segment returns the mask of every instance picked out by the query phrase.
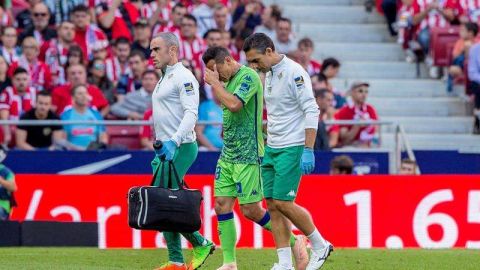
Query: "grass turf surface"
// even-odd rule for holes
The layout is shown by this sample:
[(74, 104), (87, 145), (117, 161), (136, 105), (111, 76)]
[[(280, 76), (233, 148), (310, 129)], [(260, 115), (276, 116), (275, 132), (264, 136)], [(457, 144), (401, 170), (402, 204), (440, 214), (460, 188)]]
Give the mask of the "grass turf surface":
[[(166, 259), (166, 249), (151, 249), (137, 250), (117, 249), (101, 250), (93, 248), (0, 248), (0, 256), (1, 260), (0, 269), (46, 269), (50, 270), (65, 269), (153, 269)], [(336, 249), (328, 259), (322, 270), (335, 269), (407, 269), (480, 269), (480, 252), (473, 250), (421, 250), (417, 249), (397, 250), (390, 250), (376, 249), (372, 250)], [(276, 259), (276, 252), (272, 249), (257, 250), (245, 249), (238, 249), (237, 256), (239, 269), (252, 270), (270, 269)], [(217, 250), (200, 269), (205, 270), (214, 270), (222, 264), (221, 250)], [(185, 250), (185, 257), (189, 258), (190, 252)]]

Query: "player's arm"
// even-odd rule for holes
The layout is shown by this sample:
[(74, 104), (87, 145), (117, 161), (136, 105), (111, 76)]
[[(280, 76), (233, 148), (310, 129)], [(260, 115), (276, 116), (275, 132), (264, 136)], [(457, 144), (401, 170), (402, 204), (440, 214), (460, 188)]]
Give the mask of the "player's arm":
[(11, 179), (8, 180), (0, 176), (0, 186), (2, 186), (7, 190), (10, 192), (15, 192), (17, 189), (17, 187), (13, 174), (11, 174)]
[(186, 77), (177, 85), (179, 92), (180, 96), (180, 100), (184, 113), (184, 115), (182, 119), (178, 129), (173, 135), (171, 139), (178, 147), (181, 142), (181, 138), (185, 136), (189, 132), (194, 131), (195, 124), (198, 118), (199, 94), (199, 86), (197, 81), (192, 77)]
[(221, 83), (219, 79), (219, 75), (216, 69), (216, 64), (213, 71), (207, 68), (205, 70), (205, 82), (211, 86), (214, 94), (223, 106), (225, 106), (228, 110), (232, 112), (236, 112), (240, 111), (243, 107), (244, 103), (237, 95), (229, 93), (224, 87), (222, 83)]

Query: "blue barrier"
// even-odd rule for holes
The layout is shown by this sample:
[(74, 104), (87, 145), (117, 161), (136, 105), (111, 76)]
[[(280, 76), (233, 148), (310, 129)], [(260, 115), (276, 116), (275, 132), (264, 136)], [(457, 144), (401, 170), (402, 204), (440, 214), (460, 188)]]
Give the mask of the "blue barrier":
[[(150, 163), (153, 157), (153, 152), (145, 151), (92, 151), (78, 152), (60, 151), (56, 152), (44, 151), (22, 151), (14, 150), (9, 152), (8, 156), (4, 163), (16, 173), (45, 174), (56, 174), (60, 173), (79, 174), (150, 174), (151, 170)], [(388, 174), (388, 153), (343, 153), (351, 156), (355, 162), (355, 170), (364, 174)], [(213, 152), (200, 152), (196, 161), (188, 173), (193, 174), (212, 174), (214, 173), (219, 153)], [(336, 156), (341, 154), (330, 152), (317, 152), (315, 173), (320, 174), (328, 174), (330, 161)]]

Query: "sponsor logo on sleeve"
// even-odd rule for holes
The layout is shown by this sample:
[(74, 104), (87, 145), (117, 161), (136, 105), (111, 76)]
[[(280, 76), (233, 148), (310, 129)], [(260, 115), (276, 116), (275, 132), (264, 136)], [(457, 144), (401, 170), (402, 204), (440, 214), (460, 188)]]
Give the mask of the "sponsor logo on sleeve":
[(300, 89), (305, 87), (305, 84), (303, 76), (298, 76), (300, 77), (296, 77), (294, 80), (297, 88)]
[(193, 95), (195, 94), (194, 90), (193, 83), (189, 82), (190, 83), (184, 83), (184, 86), (186, 95)]

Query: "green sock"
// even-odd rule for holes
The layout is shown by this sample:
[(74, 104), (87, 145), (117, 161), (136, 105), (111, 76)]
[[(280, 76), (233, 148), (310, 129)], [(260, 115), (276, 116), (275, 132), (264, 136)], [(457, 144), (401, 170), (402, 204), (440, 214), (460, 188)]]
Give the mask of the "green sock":
[(232, 263), (236, 261), (235, 247), (236, 245), (237, 237), (234, 219), (233, 212), (226, 214), (217, 215), (218, 223), (218, 232), (223, 252), (223, 264)]
[(182, 233), (183, 236), (191, 243), (193, 247), (196, 247), (203, 246), (204, 243), (206, 243), (205, 238), (197, 231), (193, 233)]
[(180, 233), (172, 232), (163, 232), (163, 235), (166, 241), (167, 245), (169, 261), (172, 262), (180, 263), (184, 264), (184, 260), (182, 252)]
[[(295, 244), (296, 238), (294, 234), (292, 233), (291, 232), (289, 243), (290, 241), (290, 245), (292, 248)], [(264, 225), (262, 226), (264, 229), (271, 232), (271, 221), (269, 221)]]

